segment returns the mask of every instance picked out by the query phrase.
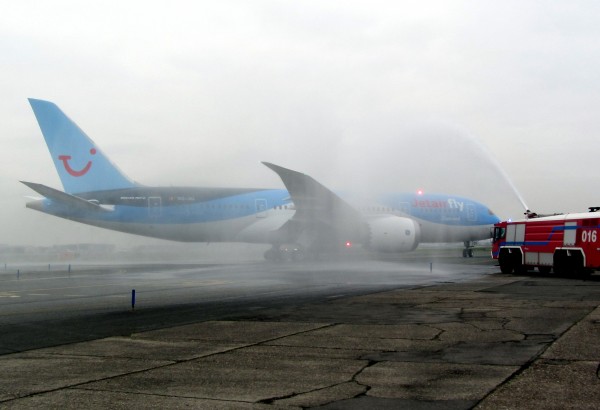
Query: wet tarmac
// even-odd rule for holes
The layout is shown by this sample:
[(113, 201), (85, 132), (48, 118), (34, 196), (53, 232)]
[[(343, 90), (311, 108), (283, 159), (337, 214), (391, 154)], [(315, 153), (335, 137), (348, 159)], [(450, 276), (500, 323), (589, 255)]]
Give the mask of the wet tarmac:
[[(0, 275), (0, 366), (5, 377), (0, 379), (0, 407), (5, 408), (166, 408), (313, 408), (336, 409), (375, 408), (403, 409), (597, 408), (600, 401), (600, 277), (596, 274), (586, 280), (541, 276), (506, 276), (484, 258), (466, 263), (372, 262), (329, 265), (262, 265), (89, 267), (72, 273), (31, 271), (18, 279)], [(132, 311), (129, 291), (134, 283), (138, 288), (136, 307)]]

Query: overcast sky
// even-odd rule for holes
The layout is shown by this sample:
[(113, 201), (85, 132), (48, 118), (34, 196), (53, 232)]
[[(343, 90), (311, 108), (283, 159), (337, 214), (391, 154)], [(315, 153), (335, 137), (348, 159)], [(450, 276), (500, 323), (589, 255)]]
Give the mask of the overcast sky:
[(36, 195), (17, 181), (26, 180), (62, 188), (26, 98), (48, 99), (59, 105), (131, 178), (148, 185), (284, 187), (276, 175), (259, 162), (268, 161), (307, 173), (333, 189), (376, 187), (390, 192), (420, 190), (466, 195), (487, 204), (502, 218), (520, 217), (524, 209), (502, 173), (508, 175), (531, 208), (539, 212), (582, 211), (600, 202), (596, 189), (600, 136), (600, 4), (596, 1), (236, 1), (19, 1), (5, 3), (0, 14), (0, 135), (3, 160), (0, 164), (0, 244), (138, 241), (135, 237), (83, 226), (25, 209), (26, 195)]

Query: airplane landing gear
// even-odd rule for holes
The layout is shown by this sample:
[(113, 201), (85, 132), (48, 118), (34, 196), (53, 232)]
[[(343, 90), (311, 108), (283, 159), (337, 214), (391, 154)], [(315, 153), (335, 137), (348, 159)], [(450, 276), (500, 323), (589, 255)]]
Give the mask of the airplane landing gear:
[(469, 258), (473, 257), (474, 251), (474, 242), (470, 241), (465, 241), (464, 244), (465, 248), (463, 250), (462, 254), (463, 258), (469, 257)]
[(296, 261), (303, 260), (305, 255), (300, 245), (294, 244), (285, 244), (281, 245), (275, 245), (264, 253), (264, 258), (269, 261)]
[(264, 256), (265, 260), (270, 261), (277, 261), (281, 260), (281, 256), (278, 245), (274, 245), (274, 246), (266, 251), (265, 250)]

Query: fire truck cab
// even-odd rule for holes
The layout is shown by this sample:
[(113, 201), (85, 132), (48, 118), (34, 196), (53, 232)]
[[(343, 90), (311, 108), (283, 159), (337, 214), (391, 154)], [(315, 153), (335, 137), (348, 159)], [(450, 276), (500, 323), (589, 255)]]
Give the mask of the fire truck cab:
[(528, 219), (516, 221), (505, 221), (495, 224), (493, 236), (492, 257), (498, 259), (501, 271), (505, 273), (523, 273), (536, 267), (541, 273), (548, 273), (553, 269), (555, 273), (563, 275), (575, 275), (580, 276), (600, 268), (600, 212), (596, 212), (600, 208), (594, 207), (587, 213), (566, 214), (538, 217), (532, 213)]

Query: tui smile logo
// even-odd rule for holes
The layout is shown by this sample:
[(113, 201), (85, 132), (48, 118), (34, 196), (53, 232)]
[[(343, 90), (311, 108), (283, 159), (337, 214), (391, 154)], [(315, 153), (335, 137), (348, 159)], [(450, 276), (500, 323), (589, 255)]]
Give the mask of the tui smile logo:
[[(92, 161), (88, 161), (86, 165), (82, 169), (78, 170), (74, 170), (70, 165), (68, 161), (72, 158), (70, 155), (59, 155), (58, 159), (62, 161), (65, 169), (69, 174), (75, 177), (80, 177), (86, 174), (90, 169), (92, 165)], [(93, 147), (90, 151), (90, 155), (95, 155), (97, 151)]]

